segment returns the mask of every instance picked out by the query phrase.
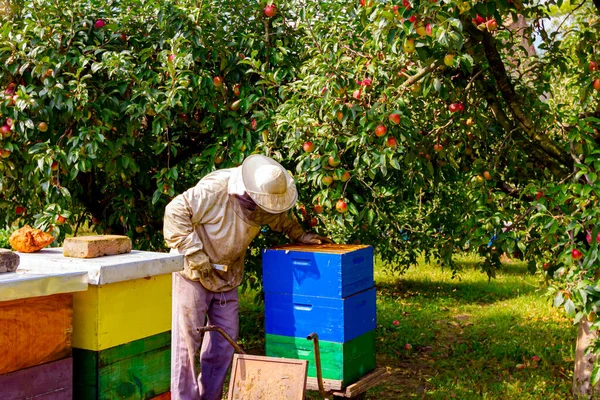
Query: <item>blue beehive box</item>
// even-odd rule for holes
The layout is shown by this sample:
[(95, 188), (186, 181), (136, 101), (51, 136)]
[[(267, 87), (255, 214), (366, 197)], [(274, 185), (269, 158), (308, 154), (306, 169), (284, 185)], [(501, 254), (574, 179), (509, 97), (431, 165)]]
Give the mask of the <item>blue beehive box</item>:
[(295, 337), (305, 337), (313, 332), (317, 332), (320, 340), (343, 343), (351, 340), (376, 328), (376, 289), (374, 287), (345, 298), (336, 298), (308, 296), (293, 294), (265, 292), (265, 329), (267, 334)]
[(344, 298), (373, 287), (374, 283), (373, 268), (373, 247), (364, 245), (286, 245), (263, 250), (263, 288), (266, 293), (283, 293), (334, 298)]

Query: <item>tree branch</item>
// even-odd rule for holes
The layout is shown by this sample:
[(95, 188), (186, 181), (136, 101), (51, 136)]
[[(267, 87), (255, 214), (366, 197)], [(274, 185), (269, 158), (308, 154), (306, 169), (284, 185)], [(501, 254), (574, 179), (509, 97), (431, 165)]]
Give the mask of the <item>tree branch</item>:
[(499, 90), (507, 104), (511, 114), (520, 129), (532, 140), (538, 143), (544, 152), (570, 169), (573, 165), (573, 161), (565, 151), (536, 128), (534, 123), (524, 110), (521, 102), (509, 77), (496, 45), (494, 37), (488, 32), (482, 32), (477, 29), (470, 20), (463, 18), (463, 23), (467, 31), (475, 40), (479, 40), (482, 44), (484, 49), (484, 53), (490, 66), (490, 70), (494, 77)]

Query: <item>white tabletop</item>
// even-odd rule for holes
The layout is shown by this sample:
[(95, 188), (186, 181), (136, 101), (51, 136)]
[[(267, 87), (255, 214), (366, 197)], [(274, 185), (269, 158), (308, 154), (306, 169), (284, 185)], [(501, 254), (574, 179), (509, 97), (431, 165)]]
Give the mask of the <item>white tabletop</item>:
[(87, 290), (88, 284), (86, 271), (42, 274), (32, 273), (17, 270), (17, 272), (3, 273), (0, 274), (0, 301), (5, 301), (64, 293), (68, 293)]
[(39, 274), (64, 272), (85, 271), (88, 275), (88, 284), (93, 285), (100, 285), (160, 275), (183, 270), (183, 255), (143, 251), (133, 251), (129, 253), (87, 259), (64, 257), (62, 248), (47, 248), (35, 253), (19, 253), (20, 259), (20, 264), (17, 271), (26, 271)]

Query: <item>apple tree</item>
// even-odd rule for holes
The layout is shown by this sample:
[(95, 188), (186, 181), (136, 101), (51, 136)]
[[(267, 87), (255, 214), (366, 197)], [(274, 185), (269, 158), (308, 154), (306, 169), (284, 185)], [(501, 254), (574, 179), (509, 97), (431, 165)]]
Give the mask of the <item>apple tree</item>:
[[(599, 53), (600, 3), (587, 1), (571, 3), (561, 1), (531, 2), (516, 0), (470, 1), (402, 0), (392, 1), (359, 0), (296, 4), (295, 10), (304, 45), (297, 79), (283, 88), (286, 98), (275, 114), (276, 135), (260, 145), (268, 154), (277, 154), (295, 166), (307, 222), (345, 242), (373, 243), (384, 260), (396, 261), (397, 270), (414, 264), (418, 255), (433, 256), (455, 269), (452, 254), (467, 249), (483, 257), (482, 269), (492, 278), (503, 254), (527, 260), (529, 268), (550, 280), (550, 290), (556, 306), (563, 306), (576, 323), (589, 320), (594, 331), (600, 324), (596, 320), (600, 299), (598, 247), (600, 229), (598, 210), (600, 155), (600, 88)], [(600, 370), (596, 367), (591, 381), (600, 379)]]
[[(163, 249), (162, 220), (164, 206), (172, 197), (195, 184), (200, 177), (215, 169), (239, 164), (268, 130), (270, 119), (280, 100), (276, 87), (293, 80), (297, 63), (297, 38), (272, 6), (267, 13), (265, 2), (229, 1), (179, 1), (133, 0), (109, 1), (104, 4), (83, 0), (28, 1), (6, 0), (0, 3), (0, 94), (0, 219), (7, 228), (27, 223), (53, 231), (58, 238), (81, 228), (131, 235), (137, 248)], [(251, 60), (260, 73), (248, 73), (243, 60)]]

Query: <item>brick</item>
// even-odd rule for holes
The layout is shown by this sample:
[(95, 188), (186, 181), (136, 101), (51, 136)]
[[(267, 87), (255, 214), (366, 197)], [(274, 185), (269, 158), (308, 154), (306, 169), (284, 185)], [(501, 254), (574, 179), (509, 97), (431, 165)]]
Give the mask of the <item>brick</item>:
[(82, 258), (93, 258), (108, 255), (113, 255), (131, 252), (132, 248), (132, 243), (129, 237), (117, 235), (102, 235), (98, 236), (85, 236), (69, 238), (65, 239), (63, 246), (63, 255), (67, 257)]
[(18, 255), (12, 251), (5, 249), (0, 249), (0, 273), (9, 272), (14, 272), (19, 265), (20, 259)]

